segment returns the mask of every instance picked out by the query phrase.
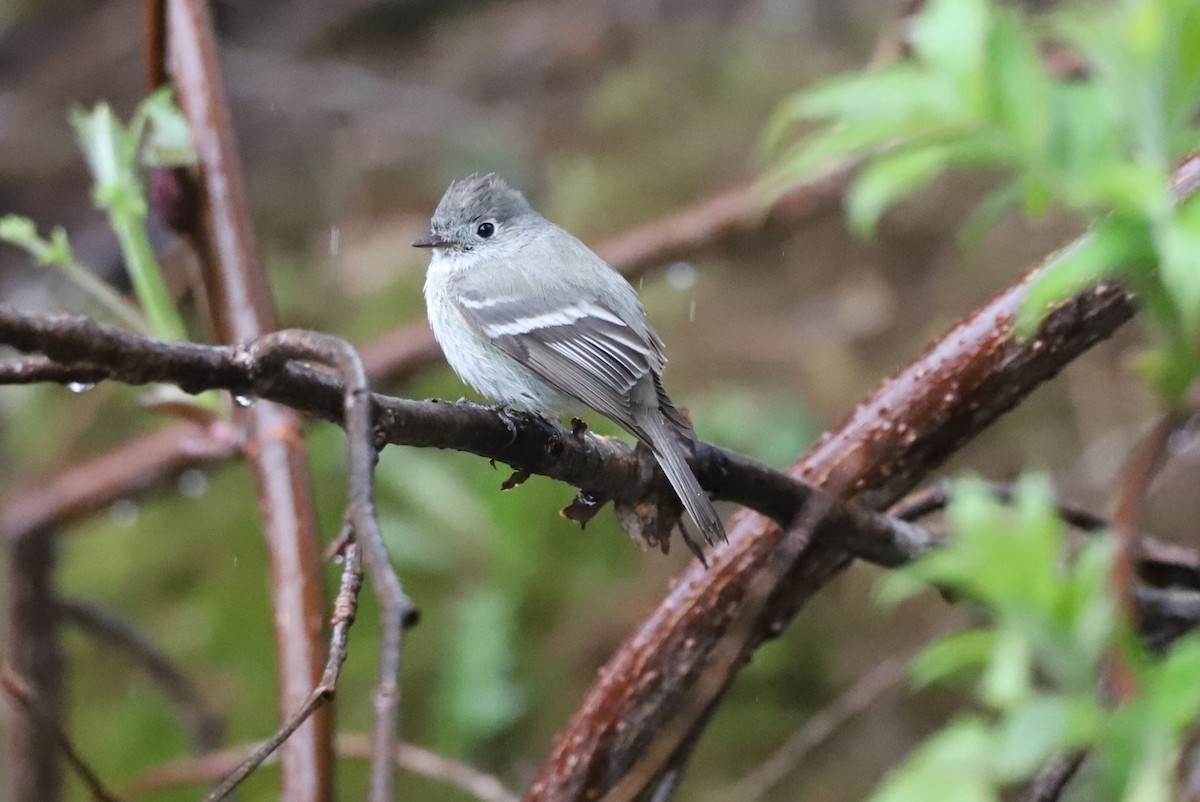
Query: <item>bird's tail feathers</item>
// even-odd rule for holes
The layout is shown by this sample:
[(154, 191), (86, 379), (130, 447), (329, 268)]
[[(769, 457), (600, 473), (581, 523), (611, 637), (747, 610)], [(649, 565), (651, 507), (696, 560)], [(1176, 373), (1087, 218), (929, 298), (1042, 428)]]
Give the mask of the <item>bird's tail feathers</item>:
[[(706, 542), (710, 545), (727, 539), (723, 524), (711, 501), (699, 483), (687, 462), (683, 446), (678, 436), (669, 427), (669, 423), (660, 416), (654, 416), (644, 427), (658, 462), (689, 515), (700, 530)], [(693, 543), (685, 530), (684, 537), (689, 547), (703, 562), (704, 558), (697, 544)]]

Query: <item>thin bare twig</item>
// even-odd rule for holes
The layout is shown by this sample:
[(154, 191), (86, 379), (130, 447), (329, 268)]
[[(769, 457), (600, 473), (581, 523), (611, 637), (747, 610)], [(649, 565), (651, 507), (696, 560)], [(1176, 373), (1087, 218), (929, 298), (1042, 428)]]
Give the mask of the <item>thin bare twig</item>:
[(205, 796), (205, 802), (216, 802), (226, 797), (247, 777), (278, 749), (306, 721), (324, 704), (331, 700), (336, 692), (336, 684), (348, 652), (348, 634), (357, 612), (357, 598), (362, 582), (362, 570), (357, 544), (351, 541), (344, 550), (344, 566), (339, 591), (335, 599), (328, 658), (321, 680), (298, 710), (287, 719), (271, 738), (255, 747), (241, 759), (240, 763), (228, 771), (219, 784)]
[(382, 634), (380, 643), (379, 680), (375, 693), (375, 759), (372, 763), (371, 799), (375, 802), (389, 802), (393, 797), (394, 763), (391, 757), (395, 749), (400, 693), (398, 681), (402, 654), (402, 636), (404, 627), (411, 622), (414, 609), (393, 567), (379, 528), (373, 497), (374, 471), (377, 459), (372, 398), (363, 364), (353, 347), (338, 338), (295, 330), (287, 330), (260, 338), (250, 349), (265, 364), (281, 365), (288, 361), (308, 360), (324, 364), (336, 370), (344, 383), (342, 418), (346, 433), (349, 465), (347, 515), (354, 542), (362, 551), (364, 563), (380, 605)]
[(752, 772), (719, 794), (719, 798), (725, 802), (752, 802), (761, 798), (773, 787), (777, 785), (816, 748), (825, 742), (848, 721), (862, 712), (898, 684), (903, 677), (909, 657), (892, 657), (884, 660), (854, 682), (851, 686), (812, 716), (781, 746)]
[(74, 624), (85, 634), (118, 648), (137, 666), (143, 670), (162, 688), (196, 751), (202, 752), (217, 748), (221, 744), (224, 727), (222, 719), (208, 704), (193, 682), (165, 653), (127, 622), (93, 604), (71, 599), (59, 599), (56, 603), (59, 616), (65, 622)]
[[(246, 759), (247, 755), (261, 749), (262, 743), (232, 747), (203, 755), (180, 758), (144, 771), (120, 790), (125, 796), (136, 799), (183, 785), (206, 784), (229, 773)], [(397, 743), (394, 758), (398, 768), (454, 786), (482, 802), (516, 802), (520, 798), (495, 778), (471, 766), (409, 743)], [(373, 753), (372, 738), (369, 734), (345, 733), (335, 737), (336, 754), (340, 759), (357, 760), (371, 760)], [(277, 765), (277, 755), (271, 755), (261, 765)]]
[(59, 724), (56, 716), (42, 709), (38, 699), (29, 686), (27, 682), (13, 673), (6, 666), (0, 669), (0, 687), (8, 697), (19, 704), (31, 720), (51, 734), (69, 764), (88, 789), (93, 799), (99, 802), (122, 802), (119, 798), (108, 790), (95, 772), (80, 755), (67, 734)]
[(1084, 752), (1077, 752), (1061, 756), (1050, 761), (1037, 773), (1024, 798), (1024, 802), (1055, 802), (1060, 798), (1066, 787), (1078, 771), (1086, 755)]

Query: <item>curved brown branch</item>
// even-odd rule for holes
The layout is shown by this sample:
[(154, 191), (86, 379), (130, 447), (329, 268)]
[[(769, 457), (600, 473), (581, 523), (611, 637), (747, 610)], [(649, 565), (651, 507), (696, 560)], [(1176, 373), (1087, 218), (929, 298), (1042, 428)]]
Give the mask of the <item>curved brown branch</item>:
[[(1012, 321), (1024, 294), (1023, 283), (1016, 283), (965, 320), (862, 404), (794, 466), (790, 473), (822, 486), (839, 487), (873, 507), (886, 507), (955, 450), (1094, 343), (1107, 336), (1134, 313), (1130, 300), (1121, 287), (1103, 286), (1076, 297), (1048, 317), (1037, 340), (1018, 342), (1011, 338)], [(761, 515), (744, 514), (730, 528), (730, 543), (717, 549), (711, 572), (689, 570), (656, 612), (620, 647), (562, 735), (529, 792), (528, 800), (600, 798), (639, 762), (665, 720), (695, 692), (715, 644), (721, 642), (742, 605), (752, 602), (749, 588), (764, 571), (774, 572), (782, 532)], [(815, 538), (783, 573), (744, 648), (747, 652), (782, 628), (801, 606), (850, 562), (845, 551)]]

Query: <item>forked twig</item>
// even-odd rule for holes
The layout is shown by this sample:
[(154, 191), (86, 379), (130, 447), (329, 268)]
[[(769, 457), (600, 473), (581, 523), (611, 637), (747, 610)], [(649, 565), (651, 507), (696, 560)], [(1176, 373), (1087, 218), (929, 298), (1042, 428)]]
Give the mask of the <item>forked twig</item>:
[(272, 754), (300, 726), (319, 708), (334, 696), (340, 671), (348, 652), (348, 633), (356, 615), (358, 594), (362, 583), (362, 569), (357, 544), (351, 541), (344, 550), (344, 565), (339, 590), (334, 602), (328, 661), (320, 682), (305, 702), (277, 731), (272, 737), (260, 744), (205, 797), (205, 802), (216, 802), (223, 799)]
[(205, 799), (215, 802), (235, 787), (335, 692), (337, 676), (346, 657), (348, 629), (353, 620), (364, 565), (378, 599), (383, 620), (379, 664), (379, 682), (376, 689), (371, 790), (372, 802), (389, 802), (392, 798), (399, 689), (398, 678), (402, 652), (402, 632), (415, 612), (392, 566), (379, 528), (373, 500), (373, 483), (377, 454), (372, 426), (373, 416), (371, 397), (362, 361), (352, 346), (335, 337), (297, 330), (286, 330), (262, 336), (247, 348), (247, 357), (260, 371), (273, 372), (286, 361), (311, 361), (335, 369), (343, 380), (343, 418), (349, 457), (348, 500), (342, 538), (347, 542), (342, 583), (335, 604), (329, 659), (321, 681), (298, 711), (236, 771), (223, 782)]

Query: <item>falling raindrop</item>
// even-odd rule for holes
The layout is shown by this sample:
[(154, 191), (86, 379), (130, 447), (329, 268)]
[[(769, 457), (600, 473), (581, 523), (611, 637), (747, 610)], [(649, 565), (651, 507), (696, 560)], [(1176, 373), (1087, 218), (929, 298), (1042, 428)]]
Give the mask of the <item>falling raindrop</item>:
[(208, 478), (203, 471), (196, 469), (190, 469), (181, 473), (177, 481), (179, 492), (186, 497), (195, 499), (203, 496), (207, 491), (209, 484)]
[(66, 385), (68, 390), (73, 393), (84, 393), (94, 388), (95, 384), (90, 382), (83, 382), (73, 381)]
[(127, 499), (119, 499), (112, 504), (109, 510), (109, 515), (110, 519), (114, 524), (127, 527), (135, 524), (139, 515), (139, 507), (134, 501)]
[(340, 228), (336, 226), (332, 226), (330, 230), (329, 250), (331, 256), (337, 256), (340, 249)]
[(233, 399), (236, 405), (242, 408), (249, 408), (253, 403), (254, 399), (251, 397), (243, 395), (234, 395)]
[(345, 560), (344, 554), (338, 553), (333, 556), (331, 561), (335, 565), (342, 565)]
[(688, 318), (689, 322), (694, 322), (696, 317), (696, 308), (697, 306), (696, 301), (694, 298), (690, 301)]
[(671, 264), (666, 270), (666, 279), (669, 286), (678, 291), (684, 291), (695, 286), (697, 279), (697, 272), (694, 266), (687, 262), (679, 261)]

